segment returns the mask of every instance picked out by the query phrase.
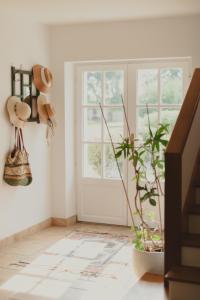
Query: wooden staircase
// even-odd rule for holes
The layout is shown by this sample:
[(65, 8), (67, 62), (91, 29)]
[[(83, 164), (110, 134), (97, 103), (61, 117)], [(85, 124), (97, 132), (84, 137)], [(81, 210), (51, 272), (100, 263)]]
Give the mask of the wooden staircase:
[(196, 300), (200, 299), (200, 192), (200, 186), (194, 186), (194, 192), (195, 197), (194, 201), (189, 208), (187, 213), (188, 225), (188, 231), (182, 234), (181, 245), (181, 265), (177, 267), (172, 267), (165, 276), (169, 283), (169, 299), (172, 300)]
[(166, 196), (165, 203), (165, 238), (166, 242), (165, 251), (165, 283), (169, 288), (169, 300), (200, 300), (200, 154), (200, 69), (196, 69), (194, 74), (182, 108), (166, 152), (166, 175), (165, 192)]

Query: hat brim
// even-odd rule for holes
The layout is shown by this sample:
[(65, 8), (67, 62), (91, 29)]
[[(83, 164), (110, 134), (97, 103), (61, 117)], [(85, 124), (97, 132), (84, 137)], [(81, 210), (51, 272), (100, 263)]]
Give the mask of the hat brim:
[[(34, 65), (33, 68), (33, 81), (36, 87), (40, 92), (47, 93), (51, 87), (52, 86), (52, 82), (50, 82), (49, 86), (44, 84), (41, 73), (41, 69), (44, 67), (40, 65)], [(51, 76), (52, 78), (52, 75)]]
[(24, 127), (25, 122), (19, 119), (16, 114), (15, 109), (16, 102), (17, 103), (21, 103), (21, 101), (18, 97), (14, 96), (12, 96), (8, 98), (7, 103), (7, 108), (9, 116), (10, 121), (15, 127), (22, 128)]

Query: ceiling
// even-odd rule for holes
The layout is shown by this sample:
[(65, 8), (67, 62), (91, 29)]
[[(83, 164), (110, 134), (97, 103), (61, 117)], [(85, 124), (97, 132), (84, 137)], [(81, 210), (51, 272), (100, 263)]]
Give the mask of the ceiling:
[(5, 16), (22, 18), (27, 18), (31, 20), (48, 24), (58, 24), (63, 23), (68, 24), (72, 23), (97, 22), (124, 20), (147, 18), (156, 18), (172, 16), (182, 16), (200, 14), (200, 0), (0, 0), (0, 14), (5, 17)]

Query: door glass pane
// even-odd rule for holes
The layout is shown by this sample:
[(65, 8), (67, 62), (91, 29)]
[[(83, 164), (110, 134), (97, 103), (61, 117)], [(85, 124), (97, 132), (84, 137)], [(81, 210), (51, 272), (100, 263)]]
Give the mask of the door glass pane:
[(124, 72), (122, 71), (108, 71), (104, 73), (105, 75), (105, 79), (104, 77), (105, 83), (105, 104), (108, 105), (110, 104), (115, 105), (115, 104), (120, 105), (122, 104), (122, 100), (121, 97), (124, 93), (124, 85), (123, 87), (124, 79)]
[(84, 177), (100, 178), (101, 176), (101, 156), (102, 158), (101, 151), (101, 145), (99, 144), (84, 144)]
[(137, 100), (138, 104), (157, 104), (158, 102), (158, 69), (141, 69), (143, 70), (138, 70), (138, 74), (137, 91)]
[[(148, 120), (147, 109), (145, 108), (138, 108), (137, 111), (137, 138), (141, 139), (143, 140), (147, 134), (148, 132)], [(153, 132), (157, 129), (158, 123), (158, 109), (156, 108), (149, 108), (149, 113), (150, 125)]]
[(84, 104), (87, 105), (93, 104), (97, 104), (102, 101), (102, 72), (99, 71), (97, 72), (92, 71), (92, 72), (87, 71), (89, 72), (84, 72)]
[[(104, 108), (104, 112), (105, 116), (113, 142), (118, 142), (121, 140), (121, 136), (123, 136), (123, 108)], [(110, 140), (106, 126), (104, 125), (104, 142), (110, 142)]]
[(83, 113), (84, 111), (84, 138), (83, 136), (84, 141), (98, 141), (98, 143), (101, 139), (101, 114), (100, 109), (96, 108), (84, 108)]
[[(104, 177), (106, 178), (110, 178), (117, 179), (120, 177), (116, 162), (114, 156), (114, 154), (113, 149), (111, 144), (105, 144), (104, 147)], [(123, 164), (121, 157), (120, 159), (118, 159), (119, 164), (121, 172), (122, 172), (122, 168)]]
[(182, 103), (183, 99), (182, 100), (183, 94), (183, 70), (180, 68), (171, 68), (169, 69), (161, 69), (160, 71), (161, 91), (161, 103), (166, 104), (178, 104)]
[(165, 109), (161, 109), (161, 121), (162, 123), (166, 123), (170, 124), (169, 130), (170, 132), (172, 131), (174, 126), (180, 110), (180, 108), (163, 108)]

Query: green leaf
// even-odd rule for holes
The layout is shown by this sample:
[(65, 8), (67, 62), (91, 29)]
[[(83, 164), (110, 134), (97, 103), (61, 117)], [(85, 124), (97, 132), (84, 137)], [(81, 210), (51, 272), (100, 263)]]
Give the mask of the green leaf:
[(150, 197), (149, 202), (152, 206), (156, 206), (156, 202), (155, 199), (151, 198)]
[(138, 185), (137, 187), (136, 187), (138, 191), (142, 190), (146, 190), (146, 188)]
[(161, 239), (160, 235), (156, 234), (154, 234), (153, 236), (152, 234), (152, 239), (155, 241), (160, 241)]
[(161, 169), (165, 168), (164, 167), (164, 164), (158, 161), (157, 166)]
[(149, 192), (148, 192), (144, 194), (140, 199), (141, 202), (147, 200), (149, 198), (150, 194)]
[(122, 154), (122, 151), (117, 151), (119, 152), (115, 153), (115, 158), (119, 158)]
[(160, 143), (164, 146), (165, 146), (169, 143), (168, 142), (167, 140), (162, 140), (164, 139), (160, 140)]

